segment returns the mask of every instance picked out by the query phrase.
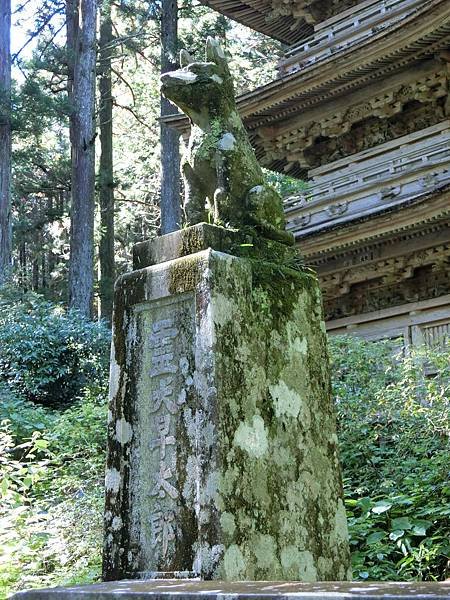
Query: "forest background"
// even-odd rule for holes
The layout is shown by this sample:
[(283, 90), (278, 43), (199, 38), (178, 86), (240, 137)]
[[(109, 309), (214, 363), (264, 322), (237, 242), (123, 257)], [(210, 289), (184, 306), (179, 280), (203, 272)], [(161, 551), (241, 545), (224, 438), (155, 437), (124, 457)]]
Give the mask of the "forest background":
[[(16, 0), (0, 0), (0, 567), (0, 598), (25, 587), (96, 581), (100, 575), (108, 356), (113, 279), (130, 268), (132, 244), (178, 226), (178, 140), (157, 119), (174, 108), (160, 103), (159, 73), (175, 65), (177, 49), (182, 46), (201, 59), (207, 35), (218, 36), (229, 55), (239, 94), (273, 79), (281, 45), (192, 2), (120, 0)], [(332, 339), (334, 386), (355, 579), (444, 580), (449, 574), (450, 534), (449, 431), (450, 353), (445, 348), (399, 354), (395, 342), (367, 343), (353, 338)], [(269, 173), (269, 178), (284, 194), (304, 185)], [(5, 51), (12, 31), (12, 61)], [(4, 185), (12, 165), (11, 187)]]
[[(7, 240), (12, 225), (12, 276), (20, 287), (44, 294), (47, 299), (66, 301), (85, 315), (99, 315), (110, 320), (114, 278), (130, 267), (132, 246), (136, 242), (177, 228), (179, 221), (179, 172), (178, 135), (159, 123), (159, 115), (176, 112), (175, 107), (159, 97), (159, 73), (177, 67), (178, 48), (185, 48), (200, 59), (204, 58), (204, 41), (209, 34), (218, 37), (229, 54), (238, 94), (273, 79), (281, 44), (241, 26), (189, 0), (178, 7), (174, 0), (159, 2), (135, 0), (15, 0), (12, 17), (13, 75), (9, 108), (7, 84), (3, 84), (2, 120), (0, 124), (0, 142), (9, 121), (12, 132), (12, 185), (11, 210), (8, 214), (8, 200), (0, 197), (0, 239)], [(11, 260), (0, 246), (0, 281), (5, 278)], [(0, 154), (0, 173), (7, 171), (7, 151)], [(11, 0), (0, 0), (6, 6)]]

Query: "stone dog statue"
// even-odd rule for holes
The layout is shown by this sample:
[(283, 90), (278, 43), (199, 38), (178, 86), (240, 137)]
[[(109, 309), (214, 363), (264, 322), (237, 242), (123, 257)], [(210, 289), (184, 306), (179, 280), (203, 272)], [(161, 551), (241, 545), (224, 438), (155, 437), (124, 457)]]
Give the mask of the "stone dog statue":
[(180, 54), (180, 69), (161, 75), (161, 90), (165, 97), (178, 106), (191, 120), (191, 133), (187, 150), (182, 162), (182, 172), (185, 188), (184, 212), (187, 224), (192, 225), (203, 221), (238, 229), (247, 226), (252, 227), (264, 237), (291, 245), (294, 237), (285, 231), (285, 222), (281, 198), (274, 188), (267, 185), (236, 107), (233, 82), (223, 50), (215, 39), (209, 37), (206, 44), (206, 62), (195, 62), (184, 49)]

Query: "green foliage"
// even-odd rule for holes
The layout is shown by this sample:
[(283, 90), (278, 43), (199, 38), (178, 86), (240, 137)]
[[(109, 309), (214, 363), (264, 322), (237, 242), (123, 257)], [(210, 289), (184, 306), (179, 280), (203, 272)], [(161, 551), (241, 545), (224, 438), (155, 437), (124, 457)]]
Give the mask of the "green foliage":
[(2, 508), (18, 509), (26, 503), (28, 491), (34, 486), (45, 476), (48, 460), (45, 456), (48, 445), (48, 441), (42, 438), (40, 432), (34, 432), (30, 439), (18, 445), (15, 445), (9, 422), (5, 420), (0, 423), (0, 497)]
[[(59, 469), (58, 475), (59, 479), (58, 483), (60, 491), (62, 497), (87, 489), (91, 486), (103, 485), (103, 473), (105, 462), (106, 436), (106, 414), (107, 380), (100, 386), (91, 386), (85, 389), (83, 398), (73, 405), (70, 409), (63, 412), (46, 435), (52, 450), (57, 456), (63, 468)], [(38, 489), (44, 498), (46, 493), (45, 489)]]
[(264, 171), (267, 182), (274, 186), (277, 191), (284, 197), (291, 195), (302, 194), (307, 194), (309, 187), (308, 183), (290, 176), (279, 173), (266, 169)]
[[(0, 297), (0, 340), (0, 369), (10, 368), (0, 383), (0, 599), (8, 597), (14, 589), (96, 581), (99, 576), (101, 565), (103, 486), (106, 439), (107, 358), (110, 334), (103, 325), (96, 325), (84, 320), (77, 314), (64, 312), (59, 306), (47, 302), (35, 294), (23, 295), (13, 288), (2, 290)], [(70, 402), (63, 410), (36, 405), (19, 392), (28, 392), (29, 397), (55, 402), (54, 393)]]
[[(38, 138), (43, 135), (48, 127), (53, 126), (56, 118), (64, 116), (68, 113), (67, 100), (63, 97), (51, 95), (45, 92), (45, 81), (34, 73), (34, 76), (25, 80), (23, 84), (13, 97), (14, 106), (12, 128), (17, 131), (19, 136), (34, 136)], [(35, 117), (39, 114), (39, 120)]]
[(7, 384), (11, 390), (29, 400), (51, 406), (63, 405), (79, 396), (87, 382), (107, 378), (108, 343), (109, 332), (103, 324), (88, 322), (75, 312), (67, 312), (60, 306), (51, 304), (35, 294), (27, 294), (18, 298), (16, 292), (9, 290), (3, 290), (0, 295), (0, 380)]
[(0, 382), (0, 421), (8, 420), (10, 433), (14, 440), (21, 440), (30, 439), (34, 432), (43, 432), (51, 427), (57, 415), (53, 411), (44, 409), (42, 406), (35, 405), (19, 396), (4, 382)]
[(354, 575), (357, 579), (392, 580), (441, 580), (446, 578), (450, 551), (450, 488), (449, 483), (450, 351), (415, 351), (399, 357), (396, 342), (365, 342), (357, 338), (332, 338), (334, 390), (337, 403), (340, 441), (353, 561)]
[[(47, 431), (34, 433), (30, 440), (15, 444), (8, 421), (4, 421), (0, 429), (0, 598), (5, 598), (16, 589), (97, 581), (101, 567), (101, 551), (104, 459), (105, 452), (106, 410), (105, 396), (97, 390), (87, 391), (83, 399), (62, 413), (52, 415), (52, 425)], [(16, 410), (30, 409), (25, 401)]]

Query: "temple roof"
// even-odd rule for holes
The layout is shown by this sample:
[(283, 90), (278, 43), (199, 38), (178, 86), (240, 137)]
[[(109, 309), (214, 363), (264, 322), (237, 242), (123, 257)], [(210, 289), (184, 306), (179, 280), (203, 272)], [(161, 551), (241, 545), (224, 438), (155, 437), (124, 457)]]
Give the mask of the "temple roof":
[[(328, 227), (301, 238), (301, 251), (307, 257), (315, 256), (314, 265), (327, 264), (331, 270), (330, 255), (334, 255), (338, 250), (343, 251), (362, 244), (366, 246), (369, 242), (384, 242), (417, 230), (418, 236), (423, 235), (423, 231), (428, 228), (438, 231), (441, 226), (448, 230), (449, 225), (448, 221), (450, 214), (450, 184), (447, 183), (431, 191), (424, 192), (395, 205), (388, 206), (376, 214), (360, 215), (353, 220), (342, 223), (330, 223)], [(438, 237), (435, 232), (435, 242), (439, 243)]]
[(202, 3), (212, 8), (230, 18), (259, 32), (276, 39), (286, 44), (291, 45), (312, 34), (314, 30), (312, 25), (307, 23), (303, 18), (296, 18), (291, 14), (287, 14), (270, 17), (272, 11), (270, 0), (248, 0), (246, 3), (239, 0), (202, 0)]
[[(259, 159), (268, 168), (304, 178), (307, 170), (299, 164), (295, 156), (290, 160), (288, 149), (302, 144), (302, 129), (315, 114), (318, 120), (322, 120), (324, 104), (331, 106), (339, 100), (343, 103), (349, 95), (363, 94), (363, 89), (378, 85), (402, 69), (412, 75), (421, 68), (425, 60), (447, 60), (450, 43), (450, 2), (446, 0), (428, 0), (400, 21), (381, 28), (357, 44), (342, 48), (299, 70), (281, 77), (238, 98), (238, 107)], [(179, 116), (170, 116), (164, 120), (182, 131), (187, 131), (189, 125), (187, 119)], [(280, 148), (277, 155), (277, 143)], [(445, 72), (445, 65), (440, 69)]]
[(450, 185), (446, 184), (431, 191), (422, 193), (396, 206), (390, 206), (376, 214), (367, 215), (354, 220), (313, 234), (302, 239), (300, 247), (306, 264), (318, 272), (324, 300), (326, 314), (333, 319), (413, 301), (426, 300), (449, 292), (448, 264), (450, 259)]
[[(358, 0), (200, 0), (202, 4), (206, 5), (227, 16), (253, 29), (289, 45), (295, 44), (312, 34), (316, 25), (322, 21), (331, 18), (336, 14), (357, 4)], [(366, 0), (358, 4), (364, 5), (376, 2), (378, 0)]]
[(307, 191), (286, 199), (285, 210), (288, 228), (300, 242), (308, 237), (345, 226), (350, 223), (373, 217), (384, 212), (407, 206), (418, 198), (422, 198), (435, 190), (450, 187), (450, 121), (446, 119), (436, 125), (396, 139), (314, 170)]

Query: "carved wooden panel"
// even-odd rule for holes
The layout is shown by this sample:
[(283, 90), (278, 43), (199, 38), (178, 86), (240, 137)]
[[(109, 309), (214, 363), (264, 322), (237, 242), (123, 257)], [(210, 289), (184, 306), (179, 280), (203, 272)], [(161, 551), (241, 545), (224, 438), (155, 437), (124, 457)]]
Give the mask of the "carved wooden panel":
[(415, 302), (439, 297), (450, 293), (450, 272), (448, 268), (435, 269), (430, 265), (415, 270), (411, 278), (402, 281), (385, 279), (381, 274), (379, 278), (349, 286), (348, 293), (337, 297), (324, 297), (324, 305), (326, 320), (336, 319), (353, 315), (361, 314), (411, 302)]
[(431, 348), (442, 349), (447, 347), (449, 342), (450, 336), (450, 322), (441, 322), (433, 324), (420, 327), (424, 344)]

